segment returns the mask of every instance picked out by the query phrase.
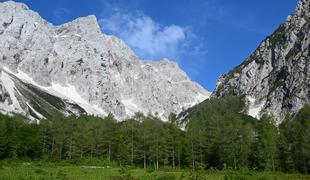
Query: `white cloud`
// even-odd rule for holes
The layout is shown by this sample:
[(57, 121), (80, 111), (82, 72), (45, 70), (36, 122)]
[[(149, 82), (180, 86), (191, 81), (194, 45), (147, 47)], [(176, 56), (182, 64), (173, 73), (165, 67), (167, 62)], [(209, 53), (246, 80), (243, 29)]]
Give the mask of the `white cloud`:
[[(140, 12), (131, 13), (123, 11), (119, 9), (114, 7), (110, 7), (109, 12), (103, 15), (100, 21), (101, 26), (102, 30), (106, 33), (115, 35), (125, 41), (141, 58), (146, 59), (158, 59), (167, 58), (177, 60), (181, 58), (183, 52), (191, 46), (195, 36), (188, 27), (184, 27), (172, 24), (164, 26), (157, 22), (152, 19), (151, 17), (147, 16)], [(199, 51), (199, 47), (190, 47), (197, 52)]]

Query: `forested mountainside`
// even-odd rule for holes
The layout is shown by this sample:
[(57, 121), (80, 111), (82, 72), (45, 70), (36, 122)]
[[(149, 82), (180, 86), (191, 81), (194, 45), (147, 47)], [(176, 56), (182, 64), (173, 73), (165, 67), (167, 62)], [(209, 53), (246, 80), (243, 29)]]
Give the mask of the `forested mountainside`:
[(132, 118), (122, 122), (116, 121), (112, 115), (102, 119), (98, 117), (82, 115), (65, 117), (60, 114), (56, 114), (48, 119), (42, 120), (40, 124), (29, 123), (25, 117), (0, 115), (0, 159), (8, 159), (6, 158), (41, 160), (48, 162), (66, 161), (73, 163), (83, 162), (87, 159), (100, 162), (116, 162), (117, 164), (156, 169), (169, 166), (174, 168), (211, 169), (228, 170), (226, 169), (240, 170), (244, 169), (264, 171), (276, 171), (310, 173), (310, 141), (310, 106), (306, 106), (302, 109), (292, 118), (286, 121), (277, 127), (272, 118), (265, 115), (258, 120), (240, 113), (244, 106), (240, 97), (227, 96), (222, 98), (207, 100), (201, 108), (191, 112), (191, 118), (184, 131), (180, 129), (180, 124), (175, 115), (171, 115), (167, 123), (154, 116), (144, 116), (138, 113)]

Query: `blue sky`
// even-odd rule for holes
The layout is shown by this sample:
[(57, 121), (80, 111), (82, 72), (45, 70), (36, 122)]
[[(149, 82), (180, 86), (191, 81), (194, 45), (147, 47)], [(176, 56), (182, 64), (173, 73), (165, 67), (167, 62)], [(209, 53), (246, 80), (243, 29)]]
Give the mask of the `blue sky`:
[(298, 0), (73, 0), (54, 0), (50, 1), (46, 0), (17, 0), (25, 3), (32, 9), (38, 12), (43, 18), (56, 25), (70, 21), (78, 17), (92, 14), (96, 15), (99, 22), (104, 33), (116, 35), (125, 41), (138, 55), (142, 59), (159, 60), (163, 58), (167, 58), (176, 61), (189, 76), (193, 80), (199, 83), (211, 92), (214, 88), (217, 80), (220, 75), (227, 72), (239, 64), (254, 51), (259, 44), (264, 38), (275, 30), (281, 23), (285, 22), (288, 15), (294, 12)]

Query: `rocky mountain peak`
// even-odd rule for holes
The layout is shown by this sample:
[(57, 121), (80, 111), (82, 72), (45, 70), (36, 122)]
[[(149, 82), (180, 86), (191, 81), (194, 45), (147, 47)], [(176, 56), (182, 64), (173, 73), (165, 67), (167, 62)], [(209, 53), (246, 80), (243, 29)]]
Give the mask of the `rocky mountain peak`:
[[(5, 98), (0, 101), (0, 112), (19, 113), (39, 117), (43, 117), (54, 109), (71, 113), (85, 112), (92, 114), (104, 116), (111, 112), (116, 118), (123, 119), (132, 115), (136, 112), (155, 114), (165, 119), (172, 113), (177, 113), (204, 100), (209, 97), (209, 93), (199, 85), (191, 81), (183, 71), (174, 63), (167, 60), (161, 61), (141, 61), (129, 47), (121, 40), (116, 37), (101, 33), (100, 27), (95, 16), (82, 17), (59, 26), (54, 26), (43, 19), (35, 12), (28, 9), (26, 5), (9, 1), (0, 4), (0, 85), (2, 89), (0, 96)], [(37, 100), (48, 97), (43, 104)], [(61, 105), (55, 103), (55, 97)], [(49, 107), (49, 111), (41, 107)], [(72, 107), (80, 107), (75, 111)]]
[(79, 35), (81, 34), (91, 36), (101, 35), (101, 31), (96, 16), (92, 15), (84, 17), (81, 17), (76, 19), (71, 22), (64, 24), (58, 27), (57, 28), (57, 35), (63, 35), (60, 33), (66, 33), (71, 32), (69, 33)]
[(286, 28), (287, 27), (292, 30), (295, 30), (295, 33), (302, 28), (305, 23), (309, 21), (310, 15), (310, 1), (308, 0), (300, 0), (297, 6), (296, 10), (294, 14), (288, 16), (286, 24)]
[(3, 5), (6, 9), (7, 7), (7, 10), (13, 10), (17, 11), (24, 10), (29, 10), (29, 7), (25, 4), (9, 0), (4, 2), (3, 1), (2, 7)]
[(310, 3), (310, 1), (308, 0), (300, 0), (298, 3), (296, 10), (296, 13), (295, 14), (300, 17), (302, 16), (309, 17)]

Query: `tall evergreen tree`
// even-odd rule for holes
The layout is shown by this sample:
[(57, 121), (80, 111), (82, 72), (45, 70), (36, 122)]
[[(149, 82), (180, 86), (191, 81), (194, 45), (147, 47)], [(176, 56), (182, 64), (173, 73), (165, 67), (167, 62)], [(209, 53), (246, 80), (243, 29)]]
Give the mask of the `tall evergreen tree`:
[(283, 170), (288, 171), (296, 171), (306, 173), (310, 173), (310, 106), (307, 105), (297, 113), (293, 118), (289, 118), (280, 126), (281, 130), (281, 134), (280, 153), (280, 160)]
[(205, 156), (206, 138), (205, 140), (206, 134), (205, 136), (206, 131), (205, 126), (201, 120), (197, 118), (193, 118), (189, 123), (187, 126), (186, 130), (187, 132), (187, 146), (189, 158), (191, 162), (191, 166), (193, 171), (195, 170), (197, 162), (198, 163), (205, 163)]
[(133, 119), (129, 119), (129, 120), (121, 122), (119, 126), (119, 137), (118, 156), (119, 161), (123, 164), (128, 164), (133, 166), (137, 157), (138, 153), (138, 146), (139, 146), (137, 138), (138, 138), (137, 133), (138, 135), (138, 128), (139, 122)]
[(8, 132), (7, 121), (10, 120), (6, 117), (0, 114), (0, 159), (8, 158), (9, 156), (9, 150), (10, 152), (9, 145), (9, 139)]
[(251, 135), (253, 131), (251, 124), (242, 121), (242, 120), (238, 114), (237, 114), (230, 113), (226, 114), (226, 119), (227, 118), (223, 127), (222, 128), (222, 136), (220, 152), (221, 152), (220, 156), (225, 165), (231, 167), (235, 170), (237, 170), (243, 167), (247, 167), (248, 163), (248, 160), (250, 152), (249, 150), (253, 140), (253, 138)]
[(273, 119), (267, 115), (263, 115), (257, 124), (256, 139), (256, 141), (254, 145), (255, 150), (254, 151), (254, 155), (257, 162), (256, 163), (256, 167), (258, 167), (258, 169), (262, 170), (271, 171), (269, 170), (275, 171), (276, 169), (277, 161), (276, 163), (277, 157), (277, 150), (278, 132), (277, 128)]

